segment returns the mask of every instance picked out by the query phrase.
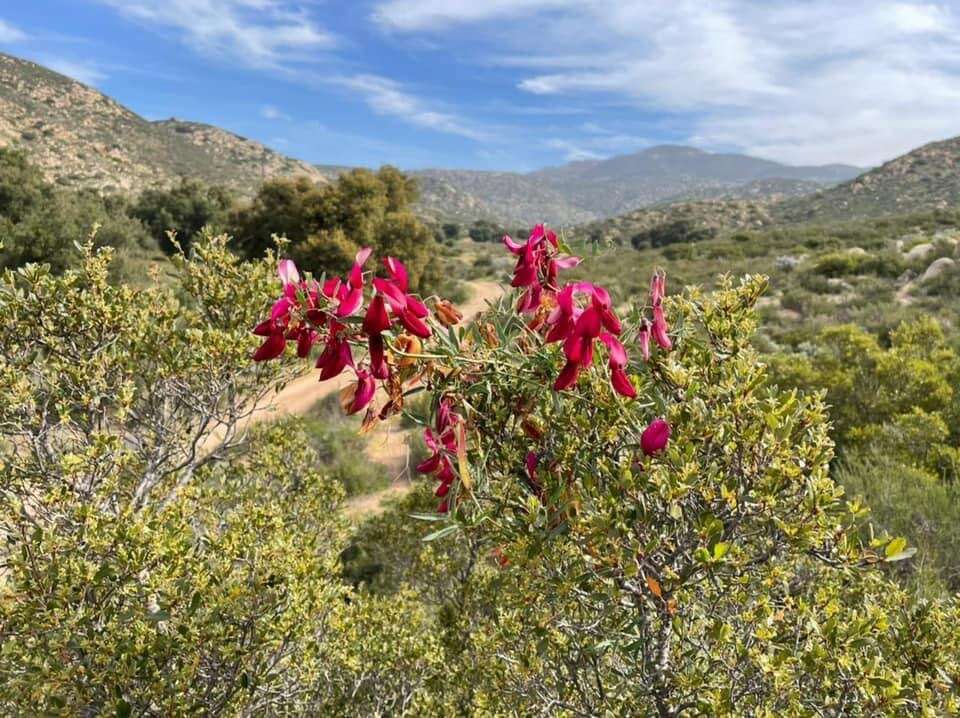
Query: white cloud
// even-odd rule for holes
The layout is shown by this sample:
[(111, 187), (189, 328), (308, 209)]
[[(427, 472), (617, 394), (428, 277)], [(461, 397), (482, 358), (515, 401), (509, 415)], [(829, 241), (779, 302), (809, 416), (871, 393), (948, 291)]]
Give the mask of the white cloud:
[(311, 59), (309, 53), (331, 49), (336, 43), (334, 36), (311, 20), (306, 14), (278, 0), (98, 0), (124, 15), (152, 26), (171, 28), (180, 33), (187, 45), (201, 53), (221, 57), (255, 67), (280, 67), (291, 61)]
[(39, 56), (37, 59), (39, 63), (52, 70), (87, 85), (96, 86), (109, 77), (104, 71), (92, 63), (75, 61), (67, 58), (50, 56)]
[(441, 2), (434, 0), (391, 0), (380, 3), (375, 9), (372, 16), (375, 22), (386, 28), (402, 31), (440, 30), (457, 24), (495, 20), (526, 15), (533, 12), (575, 4), (569, 0), (445, 0)]
[[(933, 139), (960, 134), (957, 109), (960, 104), (960, 18), (953, 2), (925, 2), (918, 0), (809, 0), (800, 4), (791, 0), (507, 0), (449, 0), (443, 4), (430, 0), (381, 0), (372, 16), (380, 26), (393, 32), (469, 34), (474, 48), (484, 48), (486, 62), (517, 70), (519, 88), (533, 95), (587, 103), (593, 98), (625, 103), (650, 114), (668, 114), (692, 129), (690, 140), (706, 147), (733, 147), (795, 163), (843, 161), (870, 165)], [(562, 140), (572, 145), (565, 152), (600, 152), (579, 140)], [(503, 32), (503, 22), (509, 21), (510, 32)]]
[(476, 140), (488, 139), (486, 133), (464, 121), (454, 114), (433, 109), (422, 100), (406, 91), (396, 82), (388, 78), (376, 75), (365, 74), (339, 79), (338, 83), (360, 94), (368, 105), (378, 114), (397, 117), (413, 125)]
[(16, 27), (0, 19), (0, 43), (7, 43), (12, 44), (21, 42), (27, 39), (25, 33)]
[[(480, 130), (460, 120), (454, 113), (435, 109), (432, 103), (412, 94), (390, 78), (372, 74), (343, 75), (340, 69), (322, 73), (316, 71), (317, 61), (326, 61), (328, 68), (342, 66), (331, 53), (338, 45), (338, 39), (289, 0), (98, 0), (124, 15), (152, 27), (161, 27), (174, 30), (188, 47), (201, 53), (262, 70), (275, 71), (286, 79), (312, 87), (343, 86), (354, 92), (377, 114), (393, 116), (419, 127), (475, 139), (485, 137)], [(259, 110), (262, 117), (271, 121), (290, 120), (289, 116), (275, 106), (267, 105)]]
[(289, 120), (291, 117), (275, 106), (271, 105), (266, 105), (261, 108), (260, 114), (263, 118), (274, 121), (281, 120)]
[(605, 158), (615, 154), (621, 154), (638, 150), (656, 144), (650, 139), (629, 134), (617, 132), (589, 122), (580, 127), (587, 135), (574, 138), (550, 138), (544, 141), (544, 145), (553, 149), (561, 151), (565, 160), (573, 161)]

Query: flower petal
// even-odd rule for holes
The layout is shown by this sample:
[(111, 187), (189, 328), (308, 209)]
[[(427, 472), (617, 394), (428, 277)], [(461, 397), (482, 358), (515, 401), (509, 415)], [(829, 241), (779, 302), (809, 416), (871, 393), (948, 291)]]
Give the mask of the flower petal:
[(388, 272), (399, 288), (403, 292), (407, 292), (409, 285), (409, 280), (408, 273), (405, 266), (400, 260), (393, 257), (388, 257), (384, 260), (384, 264)]
[(252, 357), (254, 361), (265, 361), (273, 359), (279, 356), (283, 353), (286, 342), (283, 333), (276, 333), (269, 336), (254, 353)]

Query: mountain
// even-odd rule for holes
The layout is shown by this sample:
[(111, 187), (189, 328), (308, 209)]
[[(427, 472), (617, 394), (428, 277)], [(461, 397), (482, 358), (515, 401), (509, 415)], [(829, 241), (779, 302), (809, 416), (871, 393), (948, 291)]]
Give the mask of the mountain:
[(421, 213), (440, 219), (469, 223), (479, 219), (493, 221), (510, 227), (530, 225), (545, 219), (556, 225), (580, 224), (595, 219), (596, 214), (571, 202), (565, 194), (528, 175), (506, 172), (431, 169), (409, 172), (418, 181), (421, 195), (419, 206)]
[(310, 164), (287, 157), (256, 142), (215, 127), (173, 119), (156, 122), (149, 121), (96, 90), (36, 64), (0, 53), (0, 146), (15, 144), (24, 148), (49, 179), (68, 186), (91, 187), (104, 190), (137, 191), (149, 186), (168, 185), (185, 176), (227, 186), (243, 194), (251, 194), (265, 177), (300, 174), (325, 182), (324, 175)]
[[(793, 187), (794, 180), (760, 180), (736, 187), (726, 196), (676, 199), (585, 224), (576, 230), (580, 236), (594, 240), (622, 244), (655, 227), (663, 228), (678, 222), (695, 229), (733, 231), (803, 223), (853, 222), (902, 215), (916, 215), (935, 210), (960, 209), (960, 137), (927, 144), (847, 181), (829, 188), (803, 193), (804, 186)], [(750, 187), (759, 187), (755, 196), (750, 195)]]
[(617, 156), (604, 160), (582, 161), (538, 171), (529, 175), (563, 193), (573, 204), (588, 209), (601, 217), (616, 215), (673, 198), (705, 198), (735, 194), (738, 187), (752, 183), (774, 180), (811, 182), (823, 184), (840, 182), (858, 175), (863, 169), (845, 165), (791, 166), (740, 154), (712, 153), (690, 147), (671, 145), (653, 147), (633, 154)]
[(526, 224), (543, 220), (558, 224), (573, 224), (614, 216), (667, 201), (725, 199), (777, 200), (807, 194), (860, 174), (864, 170), (849, 165), (793, 166), (739, 154), (712, 153), (690, 147), (666, 145), (603, 160), (578, 161), (525, 174), (504, 172), (429, 170), (411, 173), (422, 181), (424, 211), (433, 215), (463, 221), (490, 219), (507, 224)]
[(783, 221), (824, 221), (868, 218), (949, 208), (960, 206), (960, 136), (927, 144), (892, 160), (851, 180), (808, 196), (782, 202), (776, 209), (776, 216)]

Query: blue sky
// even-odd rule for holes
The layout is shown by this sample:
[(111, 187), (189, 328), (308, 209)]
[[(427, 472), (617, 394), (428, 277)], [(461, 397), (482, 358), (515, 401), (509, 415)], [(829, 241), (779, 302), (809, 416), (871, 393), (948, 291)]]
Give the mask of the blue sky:
[(151, 120), (173, 116), (217, 124), (309, 161), (332, 164), (427, 166), (525, 170), (567, 161), (629, 152), (663, 142), (690, 144), (709, 150), (742, 151), (794, 164), (837, 162), (873, 165), (928, 141), (960, 134), (960, 3), (865, 0), (272, 0), (31, 0), (0, 3), (0, 49), (37, 61), (97, 87)]

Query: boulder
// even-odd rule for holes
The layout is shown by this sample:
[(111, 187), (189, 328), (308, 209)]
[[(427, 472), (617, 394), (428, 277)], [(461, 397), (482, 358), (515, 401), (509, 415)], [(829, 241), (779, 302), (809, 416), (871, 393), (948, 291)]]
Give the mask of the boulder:
[(918, 244), (911, 248), (905, 255), (906, 260), (911, 262), (926, 259), (931, 253), (935, 251), (935, 247), (932, 243), (926, 242), (924, 243)]
[(938, 277), (956, 266), (957, 262), (953, 259), (948, 257), (941, 257), (931, 263), (921, 277), (921, 281), (924, 282)]

